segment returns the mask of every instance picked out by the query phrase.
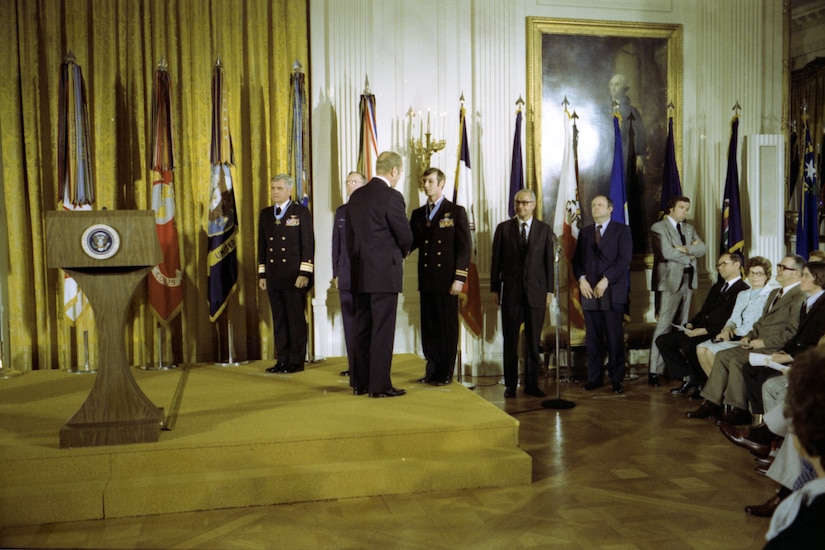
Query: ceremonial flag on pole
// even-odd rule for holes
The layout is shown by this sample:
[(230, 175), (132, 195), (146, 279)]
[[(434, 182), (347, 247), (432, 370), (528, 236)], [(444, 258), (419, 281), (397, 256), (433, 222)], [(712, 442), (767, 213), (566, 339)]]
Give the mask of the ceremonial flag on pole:
[[(57, 195), (58, 207), (68, 211), (79, 210), (91, 210), (95, 199), (95, 188), (92, 167), (92, 155), (85, 85), (80, 66), (75, 63), (74, 56), (70, 51), (60, 68), (58, 107), (58, 176)], [(64, 313), (72, 327), (85, 310), (87, 301), (74, 279), (64, 273), (63, 286)]]
[(307, 111), (307, 101), (305, 85), (305, 76), (301, 69), (301, 64), (296, 61), (293, 67), (293, 72), (291, 78), (291, 101), (290, 138), (288, 155), (290, 171), (295, 181), (295, 200), (304, 206), (309, 207), (311, 200), (310, 163), (310, 139)]
[(465, 116), (464, 99), (462, 94), (461, 100), (458, 157), (454, 189), (453, 202), (465, 208), (467, 214), (472, 244), (472, 254), (466, 282), (459, 297), (461, 314), (467, 327), (479, 338), (482, 333), (482, 320), (480, 290), (480, 283), (477, 266), (476, 231), (472, 191), (471, 166)]
[(807, 113), (803, 117), (805, 140), (804, 144), (803, 171), (803, 196), (797, 226), (797, 233), (796, 254), (807, 258), (810, 252), (819, 248), (818, 200), (817, 173), (814, 150), (809, 131)]
[(616, 112), (613, 117), (614, 133), (614, 155), (610, 183), (609, 195), (615, 205), (610, 220), (629, 225), (629, 218), (627, 210), (626, 176), (622, 146), (622, 139), (620, 129), (620, 123), (621, 115)]
[(722, 208), (722, 234), (720, 246), (722, 253), (742, 252), (744, 245), (744, 239), (741, 216), (737, 156), (739, 116), (734, 114), (731, 124), (731, 135), (728, 153), (727, 173), (726, 177)]
[(673, 129), (673, 117), (671, 116), (668, 121), (668, 132), (666, 142), (666, 148), (663, 168), (662, 187), (662, 192), (660, 204), (661, 213), (660, 218), (667, 212), (667, 203), (672, 197), (682, 196), (682, 189), (676, 160)]
[(554, 219), (554, 232), (562, 247), (562, 251), (566, 261), (569, 285), (569, 297), (568, 314), (571, 325), (578, 328), (584, 327), (584, 320), (579, 289), (572, 272), (572, 259), (574, 255), (580, 227), (581, 212), (578, 194), (578, 185), (576, 167), (576, 160), (573, 119), (567, 108), (568, 103), (565, 97), (565, 107), (563, 115), (564, 127), (564, 143), (558, 194)]
[(360, 173), (365, 175), (368, 182), (373, 177), (375, 160), (377, 157), (377, 131), (375, 110), (376, 104), (376, 100), (375, 95), (371, 93), (369, 86), (368, 78), (366, 78), (364, 92), (360, 97), (360, 116), (361, 122), (359, 147), (357, 163), (357, 169)]
[(524, 181), (523, 158), (521, 141), (522, 113), (520, 105), (516, 117), (511, 164), (510, 184), (508, 206), (510, 218), (515, 217), (515, 195), (524, 188)]
[(234, 154), (229, 125), (228, 104), (221, 61), (219, 59), (213, 68), (212, 83), (212, 122), (210, 160), (212, 166), (210, 187), (211, 193), (207, 230), (208, 240), (208, 296), (210, 315), (210, 321), (215, 322), (225, 308), (230, 297), (236, 288), (238, 274), (237, 257), (237, 217), (232, 179), (230, 169), (234, 162)]
[[(620, 130), (621, 124), (621, 115), (616, 111), (613, 116), (614, 130), (614, 156), (611, 175), (609, 196), (613, 202), (614, 206), (611, 216), (611, 221), (630, 225), (628, 211), (626, 187), (626, 176), (622, 145), (622, 139)], [(625, 307), (624, 318), (629, 320), (629, 300)], [(629, 269), (628, 267), (627, 288), (628, 295), (630, 291), (630, 282)]]
[(165, 326), (180, 312), (183, 300), (182, 272), (178, 236), (175, 219), (176, 205), (173, 181), (174, 159), (173, 130), (173, 120), (171, 106), (171, 81), (165, 60), (162, 59), (155, 73), (152, 118), (153, 140), (151, 169), (156, 175), (152, 185), (152, 196), (151, 203), (156, 217), (156, 231), (163, 256), (162, 262), (153, 268), (148, 281), (148, 296), (149, 304), (158, 322)]

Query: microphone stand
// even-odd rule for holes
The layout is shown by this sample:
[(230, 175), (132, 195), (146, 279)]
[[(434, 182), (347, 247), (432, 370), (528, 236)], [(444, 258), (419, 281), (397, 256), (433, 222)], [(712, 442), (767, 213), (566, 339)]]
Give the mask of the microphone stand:
[[(559, 409), (569, 409), (575, 407), (575, 403), (571, 401), (565, 400), (560, 398), (560, 363), (559, 359), (560, 345), (560, 309), (558, 305), (559, 301), (560, 285), (560, 274), (559, 265), (561, 245), (558, 241), (558, 238), (554, 236), (554, 285), (556, 304), (555, 308), (557, 314), (555, 336), (556, 384), (556, 398), (546, 400), (541, 403), (542, 408)], [(568, 293), (570, 283), (568, 280)]]

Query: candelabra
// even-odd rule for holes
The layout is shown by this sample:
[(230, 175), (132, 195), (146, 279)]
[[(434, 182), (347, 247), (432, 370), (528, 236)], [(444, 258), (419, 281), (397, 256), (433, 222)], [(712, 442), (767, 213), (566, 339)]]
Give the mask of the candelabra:
[(418, 124), (418, 130), (419, 136), (417, 139), (412, 137), (416, 114), (411, 110), (407, 113), (410, 117), (410, 134), (409, 143), (411, 155), (415, 160), (419, 168), (419, 175), (423, 174), (424, 170), (429, 167), (432, 155), (441, 150), (446, 146), (446, 140), (442, 140), (434, 139), (431, 130), (431, 112), (428, 110), (426, 133), (423, 129), (423, 125), (419, 119)]

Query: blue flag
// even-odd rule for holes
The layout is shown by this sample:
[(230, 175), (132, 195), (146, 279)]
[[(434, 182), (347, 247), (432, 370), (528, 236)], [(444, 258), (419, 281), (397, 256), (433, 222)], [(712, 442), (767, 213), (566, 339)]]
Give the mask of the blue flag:
[(739, 183), (737, 158), (739, 116), (734, 116), (731, 125), (731, 135), (729, 147), (727, 172), (722, 207), (722, 234), (720, 250), (727, 253), (742, 252), (744, 245), (744, 239), (740, 206)]
[(816, 168), (814, 151), (807, 122), (807, 116), (803, 117), (805, 128), (805, 136), (803, 178), (803, 197), (797, 225), (797, 233), (796, 254), (807, 258), (811, 251), (819, 249), (818, 202), (818, 191), (816, 177)]
[(683, 195), (676, 159), (673, 131), (673, 118), (669, 117), (668, 130), (662, 180), (662, 192), (660, 204), (660, 209), (663, 216), (667, 211), (667, 203), (671, 198)]
[(516, 116), (511, 165), (510, 185), (508, 206), (509, 210), (509, 214), (511, 218), (515, 216), (515, 196), (524, 186), (523, 156), (522, 152), (521, 141), (522, 111), (519, 109)]
[(624, 160), (620, 127), (620, 115), (614, 114), (613, 118), (614, 132), (614, 155), (610, 183), (609, 196), (613, 202), (614, 206), (610, 221), (614, 221), (629, 225), (629, 218), (627, 210), (626, 175), (624, 164)]

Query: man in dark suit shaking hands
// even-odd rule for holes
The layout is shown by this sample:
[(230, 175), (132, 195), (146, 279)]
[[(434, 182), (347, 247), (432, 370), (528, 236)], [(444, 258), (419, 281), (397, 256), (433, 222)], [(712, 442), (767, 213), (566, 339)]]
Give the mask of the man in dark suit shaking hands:
[(514, 196), (516, 217), (497, 225), (493, 242), (491, 273), (491, 290), (495, 295), (496, 303), (501, 306), (502, 330), (504, 345), (504, 375), (506, 388), (504, 396), (508, 398), (515, 397), (518, 380), (518, 351), (519, 329), (522, 322), (525, 326), (526, 353), (524, 372), (524, 394), (544, 398), (544, 393), (538, 386), (538, 368), (541, 331), (547, 307), (551, 299), (554, 286), (554, 252), (552, 240), (552, 230), (549, 225), (532, 217), (536, 204), (535, 194), (531, 190), (523, 189)]
[(586, 390), (592, 390), (603, 386), (603, 361), (605, 346), (608, 352), (608, 369), (614, 393), (624, 393), (623, 382), (625, 367), (625, 351), (623, 331), (623, 316), (628, 300), (628, 271), (632, 257), (632, 238), (629, 226), (610, 220), (614, 207), (613, 200), (600, 194), (591, 200), (591, 211), (595, 223), (584, 228), (579, 235), (573, 261), (573, 271), (581, 292), (586, 328), (586, 342), (588, 370), (588, 382), (582, 387)]
[(354, 369), (349, 379), (355, 396), (369, 392), (370, 397), (392, 397), (404, 395), (405, 390), (392, 387), (390, 372), (393, 352), (398, 293), (402, 291), (403, 277), (403, 261), (411, 247), (413, 239), (402, 194), (395, 189), (402, 176), (403, 160), (396, 152), (384, 151), (376, 159), (376, 176), (351, 195), (346, 220), (346, 245), (351, 259), (351, 285), (354, 299), (356, 324)]

